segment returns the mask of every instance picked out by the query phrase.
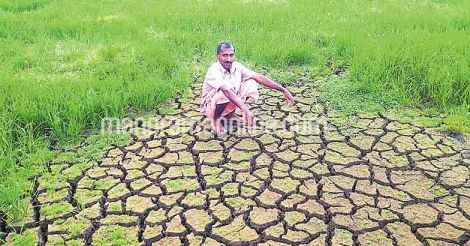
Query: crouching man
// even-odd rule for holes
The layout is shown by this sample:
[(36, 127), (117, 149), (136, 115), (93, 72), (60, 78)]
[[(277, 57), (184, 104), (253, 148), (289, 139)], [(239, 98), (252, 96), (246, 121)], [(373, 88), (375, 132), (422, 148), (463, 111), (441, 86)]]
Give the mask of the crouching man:
[(218, 61), (212, 64), (208, 70), (205, 78), (201, 96), (201, 112), (205, 114), (211, 121), (211, 128), (218, 134), (225, 132), (223, 119), (229, 120), (234, 117), (235, 110), (239, 108), (242, 112), (244, 123), (248, 125), (253, 124), (254, 116), (245, 103), (250, 99), (255, 101), (259, 98), (258, 83), (283, 93), (285, 99), (288, 105), (292, 106), (294, 103), (294, 98), (290, 92), (282, 86), (263, 75), (253, 72), (241, 64), (235, 61), (235, 48), (230, 41), (225, 41), (218, 44), (216, 52), (216, 57)]

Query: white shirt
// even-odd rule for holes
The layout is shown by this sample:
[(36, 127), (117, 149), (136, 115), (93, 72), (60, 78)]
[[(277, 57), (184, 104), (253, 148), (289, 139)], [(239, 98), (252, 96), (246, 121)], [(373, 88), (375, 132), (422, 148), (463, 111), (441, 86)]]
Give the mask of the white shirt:
[(206, 74), (202, 90), (201, 99), (201, 110), (204, 110), (206, 102), (219, 90), (222, 85), (226, 85), (233, 89), (236, 94), (240, 88), (241, 82), (250, 79), (255, 73), (236, 61), (233, 62), (231, 67), (230, 72), (223, 67), (219, 61), (217, 61), (210, 66)]

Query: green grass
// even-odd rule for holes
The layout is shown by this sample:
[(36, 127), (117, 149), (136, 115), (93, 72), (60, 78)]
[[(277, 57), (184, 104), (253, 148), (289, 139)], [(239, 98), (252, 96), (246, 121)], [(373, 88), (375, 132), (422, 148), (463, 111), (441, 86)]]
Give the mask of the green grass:
[(33, 230), (28, 230), (21, 233), (12, 232), (11, 240), (7, 243), (10, 245), (17, 246), (32, 246), (37, 245), (37, 235), (36, 237), (37, 232)]
[(462, 107), (463, 108), (457, 108), (450, 112), (449, 116), (444, 119), (444, 124), (445, 122), (444, 128), (443, 130), (453, 135), (457, 134), (464, 133), (470, 134), (470, 116), (469, 110)]
[(0, 77), (0, 203), (0, 211), (7, 213), (20, 202), (32, 185), (25, 181), (33, 174), (40, 173), (49, 157), (48, 147), (51, 139), (57, 139), (62, 143), (77, 140), (88, 129), (97, 128), (103, 117), (122, 117), (128, 115), (128, 109), (149, 110), (157, 108), (160, 103), (187, 88), (193, 73), (201, 74), (214, 58), (215, 43), (230, 38), (236, 45), (237, 55), (251, 67), (273, 69), (272, 77), (283, 82), (293, 82), (298, 71), (310, 71), (311, 77), (320, 78), (339, 70), (348, 70), (344, 79), (325, 82), (322, 86), (333, 103), (353, 111), (359, 109), (378, 110), (396, 105), (425, 105), (458, 112), (447, 120), (453, 130), (466, 129), (459, 122), (467, 122), (470, 102), (470, 11), (470, 0), (442, 1), (318, 1), (287, 0), (269, 1), (211, 1), (179, 0), (170, 2), (145, 0), (113, 1), (29, 0), (5, 0), (0, 3)]
[[(86, 139), (86, 146), (82, 147), (76, 152), (69, 152), (53, 151), (46, 149), (42, 149), (28, 155), (22, 159), (24, 163), (28, 163), (27, 167), (19, 167), (9, 172), (17, 174), (4, 178), (2, 189), (0, 194), (2, 199), (2, 209), (5, 213), (7, 222), (21, 221), (31, 203), (28, 198), (24, 199), (20, 198), (26, 193), (31, 191), (33, 185), (30, 178), (44, 171), (46, 162), (56, 163), (73, 162), (74, 164), (70, 167), (64, 170), (59, 175), (58, 170), (51, 167), (53, 173), (45, 173), (48, 182), (45, 187), (54, 191), (57, 185), (69, 179), (73, 179), (81, 175), (82, 171), (92, 165), (91, 162), (100, 161), (103, 156), (103, 152), (114, 146), (124, 146), (128, 144), (131, 138), (128, 133), (117, 133), (109, 134), (96, 134), (92, 135)], [(59, 212), (63, 210), (63, 206), (59, 208), (48, 206), (45, 210)]]
[(319, 81), (319, 88), (322, 98), (329, 101), (328, 102), (333, 106), (340, 110), (347, 115), (348, 114), (367, 112), (379, 112), (385, 109), (395, 108), (399, 103), (389, 94), (379, 87), (369, 86), (360, 83), (356, 83), (347, 76), (338, 77), (334, 76), (324, 81)]

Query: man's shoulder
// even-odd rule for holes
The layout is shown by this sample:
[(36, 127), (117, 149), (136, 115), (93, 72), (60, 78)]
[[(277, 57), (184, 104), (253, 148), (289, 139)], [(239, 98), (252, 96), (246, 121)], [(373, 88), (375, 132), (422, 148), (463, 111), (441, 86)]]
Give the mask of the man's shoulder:
[(209, 68), (211, 69), (212, 68), (217, 68), (219, 66), (219, 62), (217, 61), (218, 62), (213, 62)]
[(246, 74), (250, 74), (250, 75), (254, 73), (256, 73), (248, 67), (247, 67), (241, 63), (237, 62), (234, 62), (232, 66), (239, 72), (246, 75)]
[(235, 61), (234, 61), (232, 65), (233, 66), (237, 68), (241, 68), (245, 67), (242, 63)]
[(217, 62), (213, 62), (209, 67), (206, 72), (205, 79), (205, 80), (210, 79), (214, 79), (220, 77), (222, 73), (220, 70), (221, 65), (218, 65), (221, 63)]
[(207, 73), (212, 73), (217, 72), (221, 69), (220, 68), (219, 62), (216, 62), (212, 63), (209, 67), (207, 71)]

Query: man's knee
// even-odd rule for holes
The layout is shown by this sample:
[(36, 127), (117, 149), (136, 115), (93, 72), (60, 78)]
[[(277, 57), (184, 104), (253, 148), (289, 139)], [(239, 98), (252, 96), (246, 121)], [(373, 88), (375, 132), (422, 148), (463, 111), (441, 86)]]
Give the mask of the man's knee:
[(251, 98), (256, 101), (259, 97), (258, 86), (258, 82), (253, 79), (245, 80), (240, 91), (240, 95), (244, 98), (246, 99)]
[(245, 80), (244, 83), (245, 86), (251, 86), (256, 88), (258, 85), (257, 81), (253, 79), (247, 79), (249, 80)]
[(218, 105), (220, 104), (224, 104), (229, 102), (230, 101), (225, 95), (222, 90), (219, 90), (213, 97), (212, 99), (213, 103)]

